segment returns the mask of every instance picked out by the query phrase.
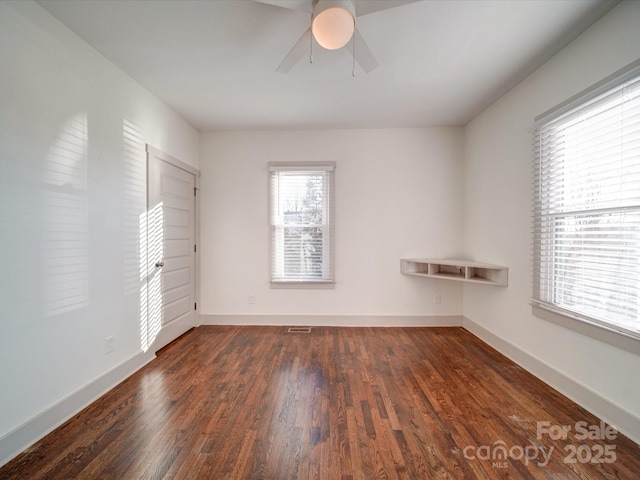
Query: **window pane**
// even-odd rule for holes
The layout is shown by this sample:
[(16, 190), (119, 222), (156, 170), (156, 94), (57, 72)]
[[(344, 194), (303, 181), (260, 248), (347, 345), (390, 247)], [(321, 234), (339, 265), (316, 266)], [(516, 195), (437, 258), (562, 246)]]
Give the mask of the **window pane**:
[(323, 170), (319, 169), (312, 170), (308, 168), (298, 170), (290, 167), (282, 171), (271, 171), (271, 217), (272, 239), (272, 281), (280, 282), (285, 281), (299, 282), (304, 281), (333, 281), (331, 220), (332, 216), (332, 169)]
[(534, 201), (534, 303), (543, 307), (576, 313), (578, 317), (620, 327), (626, 331), (640, 333), (640, 76), (637, 76), (577, 108), (539, 127), (534, 133), (535, 170)]
[(283, 227), (284, 233), (283, 237), (284, 261), (284, 276), (292, 278), (323, 278), (323, 236), (321, 227)]

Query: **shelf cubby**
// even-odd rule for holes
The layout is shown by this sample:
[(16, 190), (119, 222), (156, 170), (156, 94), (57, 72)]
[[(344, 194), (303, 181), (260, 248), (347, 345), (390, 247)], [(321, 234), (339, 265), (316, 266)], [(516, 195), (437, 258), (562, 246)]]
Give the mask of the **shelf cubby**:
[(443, 279), (498, 286), (508, 286), (508, 268), (503, 266), (488, 264), (469, 260), (451, 259), (401, 259), (401, 274)]

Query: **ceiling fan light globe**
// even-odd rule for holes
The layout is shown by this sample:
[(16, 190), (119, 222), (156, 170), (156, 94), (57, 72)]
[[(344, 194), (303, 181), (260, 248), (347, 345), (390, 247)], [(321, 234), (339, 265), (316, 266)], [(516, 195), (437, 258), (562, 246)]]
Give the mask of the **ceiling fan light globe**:
[(353, 15), (348, 11), (342, 8), (335, 7), (326, 9), (322, 11), (314, 17), (312, 24), (312, 30), (314, 37), (319, 44), (326, 49), (335, 50), (343, 47), (349, 42), (353, 35), (355, 28), (355, 21)]

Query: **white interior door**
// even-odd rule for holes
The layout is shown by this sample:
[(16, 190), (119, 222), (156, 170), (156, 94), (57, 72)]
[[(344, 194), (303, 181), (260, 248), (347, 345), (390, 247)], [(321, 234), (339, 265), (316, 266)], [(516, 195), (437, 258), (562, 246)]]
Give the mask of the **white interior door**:
[(153, 148), (148, 146), (148, 184), (147, 245), (149, 279), (147, 283), (148, 313), (149, 344), (157, 351), (196, 325), (195, 251), (196, 239), (196, 176), (189, 167)]

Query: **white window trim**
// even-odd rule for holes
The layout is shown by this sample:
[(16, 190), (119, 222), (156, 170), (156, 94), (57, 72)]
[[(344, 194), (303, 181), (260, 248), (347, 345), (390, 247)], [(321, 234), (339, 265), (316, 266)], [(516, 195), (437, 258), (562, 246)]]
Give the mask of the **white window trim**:
[[(635, 354), (640, 355), (640, 335), (622, 328), (618, 328), (614, 325), (599, 322), (562, 309), (557, 307), (542, 303), (533, 298), (529, 301), (532, 308), (532, 314), (538, 318), (543, 319)], [(602, 80), (535, 118), (535, 122), (531, 129), (531, 133), (545, 123), (564, 114), (637, 75), (640, 71), (640, 58)], [(533, 282), (537, 281), (534, 274)]]
[[(335, 182), (335, 174), (336, 162), (269, 162), (268, 166), (269, 172), (269, 226), (270, 248), (269, 271), (270, 287), (273, 289), (335, 289)], [(330, 220), (329, 251), (323, 250), (323, 271), (330, 270), (333, 274), (333, 278), (325, 280), (307, 279), (292, 279), (274, 280), (272, 276), (273, 263), (274, 259), (271, 256), (274, 250), (273, 245), (271, 217), (272, 213), (272, 188), (271, 173), (275, 171), (317, 171), (324, 170), (332, 173), (332, 180), (329, 193), (329, 198), (324, 198), (325, 203), (324, 208), (331, 216)]]

